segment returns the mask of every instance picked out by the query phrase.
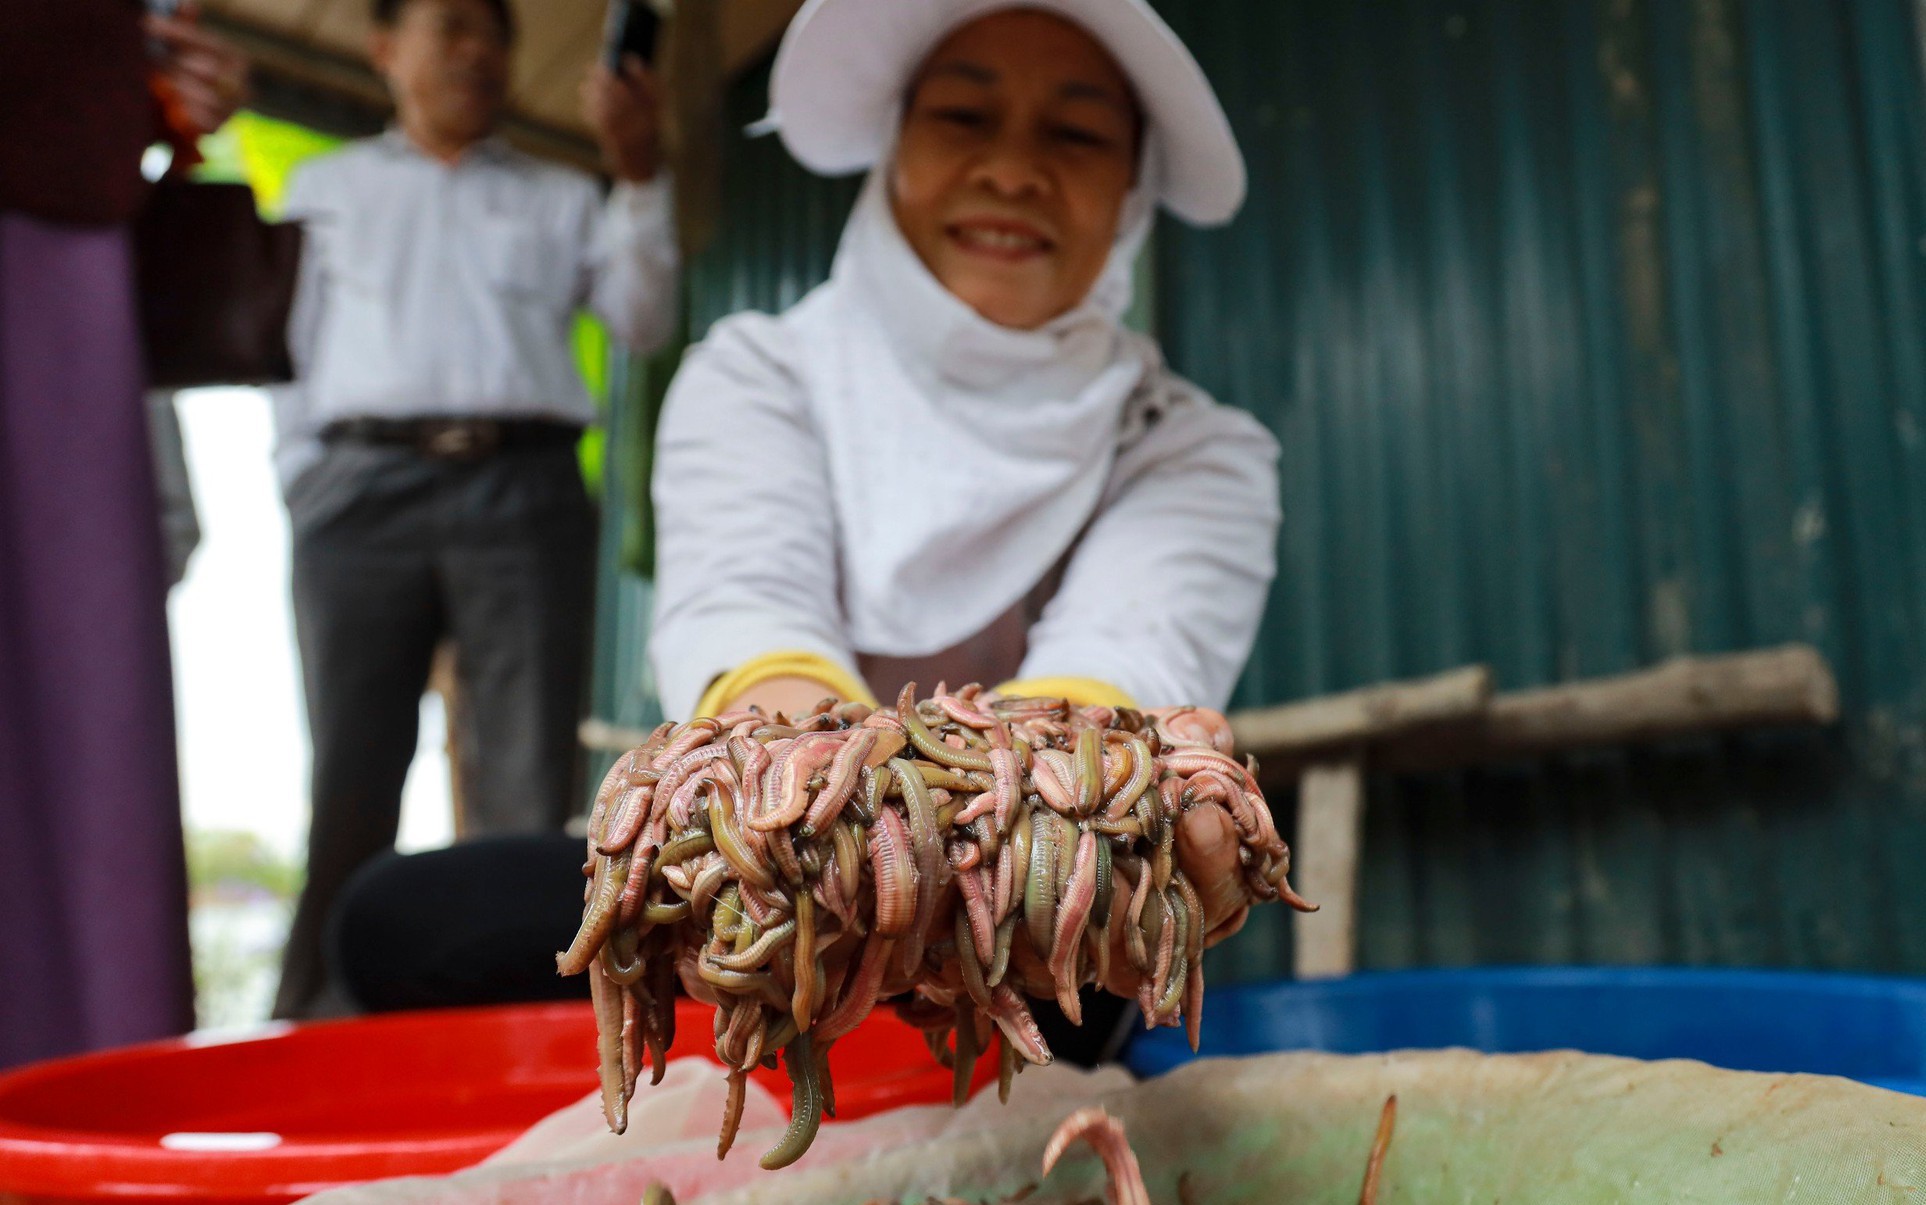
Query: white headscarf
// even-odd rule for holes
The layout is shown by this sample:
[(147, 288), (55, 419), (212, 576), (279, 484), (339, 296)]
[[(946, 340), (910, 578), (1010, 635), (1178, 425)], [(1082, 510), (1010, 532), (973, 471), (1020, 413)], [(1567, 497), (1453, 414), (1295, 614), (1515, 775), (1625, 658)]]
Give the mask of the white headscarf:
[(792, 313), (811, 410), (827, 454), (838, 517), (844, 602), (852, 647), (868, 653), (915, 657), (945, 649), (975, 634), (1028, 594), (1060, 559), (1094, 511), (1114, 462), (1125, 403), (1162, 364), (1154, 345), (1120, 325), (1132, 295), (1132, 265), (1149, 231), (1155, 202), (1138, 189), (1126, 201), (1117, 241), (1100, 279), (1084, 302), (1035, 331), (992, 324), (947, 290), (907, 244), (890, 209), (888, 161), (871, 172), (843, 234), (829, 281)]

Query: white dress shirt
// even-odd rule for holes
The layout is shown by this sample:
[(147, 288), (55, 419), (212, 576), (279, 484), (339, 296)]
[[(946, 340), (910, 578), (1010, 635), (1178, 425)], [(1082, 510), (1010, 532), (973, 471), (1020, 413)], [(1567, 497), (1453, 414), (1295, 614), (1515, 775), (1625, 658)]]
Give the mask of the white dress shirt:
[(478, 144), (453, 165), (431, 158), (393, 129), (302, 165), (288, 182), (285, 217), (305, 223), (307, 239), (289, 334), (298, 381), (276, 391), (277, 465), (287, 483), (318, 456), (317, 434), (331, 422), (350, 418), (519, 417), (588, 423), (595, 411), (574, 363), (571, 334), (575, 313), (585, 305), (629, 348), (651, 351), (670, 339), (678, 316), (678, 254), (668, 181), (616, 185), (604, 203), (597, 183), (585, 173), (534, 158), (493, 139)]

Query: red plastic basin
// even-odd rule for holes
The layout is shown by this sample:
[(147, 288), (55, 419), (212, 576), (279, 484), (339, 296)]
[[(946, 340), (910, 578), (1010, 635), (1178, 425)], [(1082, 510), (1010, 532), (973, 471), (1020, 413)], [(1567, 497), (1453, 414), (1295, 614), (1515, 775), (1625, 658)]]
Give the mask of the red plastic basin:
[[(327, 1188), (390, 1176), (449, 1172), (479, 1162), (548, 1114), (595, 1089), (594, 1021), (586, 1004), (550, 1004), (402, 1014), (270, 1029), (236, 1040), (178, 1039), (37, 1064), (0, 1076), (0, 1205), (64, 1202), (268, 1203), (289, 1201)], [(949, 1100), (951, 1076), (933, 1061), (920, 1033), (880, 1009), (830, 1055), (841, 1121), (896, 1107)], [(680, 1000), (675, 1055), (711, 1055), (712, 1008)], [(759, 1070), (755, 1077), (787, 1105), (787, 1074)], [(978, 1065), (978, 1085), (994, 1075), (995, 1059)]]

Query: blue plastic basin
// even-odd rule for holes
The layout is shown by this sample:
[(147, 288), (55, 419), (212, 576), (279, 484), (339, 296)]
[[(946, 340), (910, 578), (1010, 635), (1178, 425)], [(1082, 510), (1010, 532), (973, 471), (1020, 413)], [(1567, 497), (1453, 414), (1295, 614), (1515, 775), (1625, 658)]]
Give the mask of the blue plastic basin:
[[(1833, 1074), (1916, 1095), (1926, 1095), (1926, 980), (1818, 973), (1650, 968), (1489, 968), (1471, 970), (1370, 973), (1339, 980), (1238, 985), (1209, 990), (1201, 1034), (1203, 1057), (1290, 1050), (1367, 1053), (1416, 1048), (1467, 1047), (1495, 1054), (1565, 1049), (1646, 1059), (1689, 1058), (1736, 1070)], [(1157, 1075), (1194, 1058), (1180, 1029), (1140, 1033), (1125, 1053), (1129, 1067), (1139, 1076)]]

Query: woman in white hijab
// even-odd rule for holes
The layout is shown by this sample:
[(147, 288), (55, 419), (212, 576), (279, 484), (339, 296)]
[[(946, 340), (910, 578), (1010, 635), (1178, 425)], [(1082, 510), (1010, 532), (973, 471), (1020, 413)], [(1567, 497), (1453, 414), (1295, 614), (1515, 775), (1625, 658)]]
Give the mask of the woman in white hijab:
[[(969, 682), (1111, 706), (1224, 705), (1253, 642), (1272, 575), (1278, 513), (1275, 442), (1259, 424), (1166, 371), (1155, 344), (1121, 327), (1133, 264), (1158, 203), (1196, 225), (1227, 222), (1244, 199), (1244, 163), (1216, 97), (1189, 52), (1142, 0), (809, 0), (788, 31), (771, 76), (772, 114), (791, 153), (819, 173), (871, 170), (826, 283), (780, 317), (744, 313), (720, 322), (686, 360), (665, 404), (656, 457), (657, 607), (650, 649), (664, 710), (678, 718), (749, 706), (795, 712), (824, 698), (892, 699), (905, 683)], [(1219, 809), (1196, 809), (1178, 826), (1177, 857), (1202, 896), (1211, 935), (1244, 904), (1235, 833)], [(1102, 1032), (1072, 1035), (1043, 1007), (1037, 1013), (1053, 1045), (1072, 1057)], [(1085, 991), (1092, 1032), (1123, 1006)]]
[[(1273, 569), (1276, 446), (1261, 426), (1166, 372), (1154, 345), (1120, 328), (1131, 266), (1158, 202), (1198, 224), (1227, 221), (1243, 199), (1243, 164), (1212, 92), (1186, 50), (1139, 0), (810, 0), (789, 30), (771, 86), (783, 137), (803, 164), (827, 173), (875, 167), (842, 241), (831, 280), (783, 316), (736, 315), (689, 355), (666, 403), (657, 458), (658, 608), (651, 652), (665, 709), (678, 718), (754, 704), (794, 712), (824, 697), (892, 697), (904, 682), (982, 682), (1102, 704), (1222, 706), (1249, 650)], [(580, 915), (579, 840), (558, 838), (397, 858), (368, 872), (336, 923), (348, 993), (368, 1007), (464, 1004), (541, 995), (536, 982)], [(1203, 900), (1210, 942), (1245, 902), (1234, 834), (1222, 809), (1200, 808), (1179, 824), (1176, 855)], [(1089, 1063), (1114, 1048), (1132, 965), (1119, 953), (1103, 996), (1086, 989), (1082, 1032), (1037, 1001), (1036, 1017), (1059, 1056)]]
[(1228, 221), (1244, 198), (1244, 164), (1219, 104), (1190, 53), (1140, 0), (810, 0), (789, 29), (772, 75), (773, 118), (793, 155), (820, 173), (872, 169), (826, 283), (780, 317), (744, 313), (720, 322), (684, 362), (661, 421), (654, 492), (659, 525), (657, 607), (650, 655), (669, 715), (711, 714), (751, 703), (793, 712), (825, 696), (891, 699), (904, 682), (978, 682), (1090, 704), (1223, 706), (1250, 649), (1272, 575), (1278, 514), (1275, 442), (1259, 424), (1166, 371), (1155, 344), (1122, 328), (1133, 263), (1158, 203), (1197, 225)]

